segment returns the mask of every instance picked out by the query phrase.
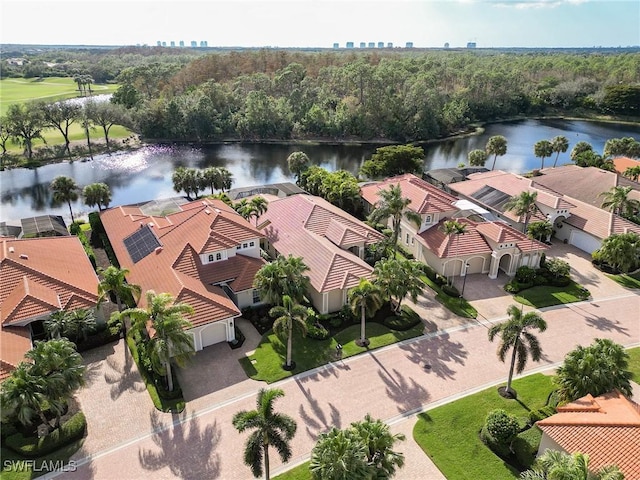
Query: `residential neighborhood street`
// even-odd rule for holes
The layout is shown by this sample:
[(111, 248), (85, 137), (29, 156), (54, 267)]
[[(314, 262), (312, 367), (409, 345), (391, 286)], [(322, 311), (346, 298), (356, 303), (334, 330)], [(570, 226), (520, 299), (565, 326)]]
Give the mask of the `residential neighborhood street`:
[[(77, 472), (60, 474), (58, 478), (88, 479), (195, 478), (252, 479), (249, 468), (241, 462), (245, 436), (237, 433), (230, 420), (238, 410), (255, 408), (255, 393), (266, 384), (244, 378), (236, 358), (258, 338), (251, 333), (243, 350), (230, 351), (224, 343), (199, 353), (193, 366), (180, 374), (188, 408), (180, 415), (163, 414), (155, 411), (122, 341), (106, 352), (94, 351), (95, 358), (88, 358), (90, 384), (78, 394), (88, 421), (88, 436), (83, 447), (73, 458), (79, 465)], [(494, 318), (451, 326), (446, 329), (341, 361), (273, 384), (285, 391), (285, 397), (278, 401), (275, 408), (294, 417), (298, 423), (291, 462), (282, 467), (276, 454), (272, 455), (272, 474), (308, 459), (318, 434), (334, 426), (344, 427), (368, 413), (391, 424), (393, 432), (403, 432), (408, 438), (398, 447), (406, 456), (406, 465), (397, 478), (444, 478), (413, 441), (411, 434), (416, 414), (432, 406), (506, 380), (508, 366), (499, 362), (495, 354), (496, 345), (487, 341), (487, 327), (503, 318)], [(595, 300), (542, 310), (549, 329), (539, 336), (543, 349), (543, 361), (529, 364), (525, 373), (546, 369), (562, 361), (565, 354), (579, 344), (588, 345), (595, 338), (606, 337), (626, 346), (639, 345), (640, 338), (640, 298), (636, 291), (626, 290), (606, 278), (605, 287), (598, 287), (603, 278), (589, 285)], [(434, 317), (447, 319), (446, 311), (431, 298), (425, 298)], [(503, 312), (512, 299), (505, 296), (498, 301)]]

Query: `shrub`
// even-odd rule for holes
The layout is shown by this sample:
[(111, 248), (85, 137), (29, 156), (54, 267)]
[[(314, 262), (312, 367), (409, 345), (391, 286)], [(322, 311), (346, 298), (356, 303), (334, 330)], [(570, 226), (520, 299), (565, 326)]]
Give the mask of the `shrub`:
[(513, 445), (513, 452), (517, 462), (522, 470), (529, 468), (535, 460), (542, 436), (541, 430), (536, 426), (535, 426), (518, 434), (514, 440)]
[(533, 280), (533, 285), (536, 286), (540, 286), (545, 285), (548, 283), (548, 279), (541, 275), (536, 275)]
[(568, 277), (559, 277), (555, 278), (552, 278), (549, 283), (553, 286), (560, 287), (564, 287), (568, 286), (571, 282), (571, 279)]
[(25, 437), (19, 433), (13, 434), (6, 439), (6, 446), (16, 453), (28, 458), (35, 458), (43, 456), (53, 452), (79, 439), (84, 435), (86, 428), (86, 420), (83, 412), (79, 412), (74, 415), (58, 429), (41, 438), (31, 437)]
[(412, 309), (406, 305), (402, 305), (400, 315), (395, 315), (384, 318), (383, 324), (390, 329), (398, 331), (406, 331), (422, 322), (420, 316)]
[(319, 340), (323, 340), (327, 339), (330, 335), (329, 331), (319, 323), (309, 324), (307, 330), (307, 336), (313, 339)]
[(532, 410), (529, 414), (529, 424), (534, 425), (538, 421), (542, 420), (556, 413), (556, 409), (550, 405), (545, 406), (540, 409)]
[(435, 282), (438, 275), (436, 271), (431, 267), (425, 264), (424, 264), (422, 268), (426, 276), (431, 280)]
[(485, 423), (486, 431), (499, 445), (508, 447), (519, 431), (518, 421), (516, 417), (508, 414), (504, 409), (494, 409), (487, 415)]
[(443, 276), (439, 274), (437, 274), (435, 280), (436, 284), (440, 286), (442, 286), (448, 283), (446, 277)]
[(343, 319), (341, 316), (337, 315), (331, 315), (328, 322), (330, 326), (334, 329), (338, 329), (343, 323)]
[(549, 271), (554, 278), (568, 277), (570, 273), (570, 264), (564, 260), (553, 258), (554, 259), (547, 260), (545, 266)]
[(452, 285), (448, 285), (446, 284), (442, 286), (442, 291), (447, 295), (451, 297), (455, 297), (456, 298), (460, 296), (460, 294), (457, 288)]
[(515, 278), (519, 282), (524, 283), (528, 283), (533, 282), (536, 275), (536, 271), (532, 268), (527, 266), (522, 266), (517, 269)]

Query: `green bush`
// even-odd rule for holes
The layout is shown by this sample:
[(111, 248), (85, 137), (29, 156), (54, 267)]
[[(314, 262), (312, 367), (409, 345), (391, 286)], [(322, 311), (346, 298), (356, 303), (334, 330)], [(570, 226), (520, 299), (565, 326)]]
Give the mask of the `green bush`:
[(448, 283), (446, 277), (443, 276), (439, 274), (437, 274), (435, 280), (435, 281), (438, 286), (442, 286), (447, 284)]
[(79, 412), (74, 415), (58, 429), (55, 430), (43, 437), (38, 438), (34, 437), (25, 437), (19, 433), (13, 434), (6, 439), (6, 446), (16, 453), (27, 458), (35, 458), (47, 455), (83, 437), (86, 429), (86, 420), (83, 412)]
[(455, 286), (446, 284), (442, 286), (442, 292), (451, 297), (452, 297), (456, 298), (460, 296), (460, 294), (458, 290)]
[(511, 453), (509, 446), (502, 444), (495, 439), (490, 433), (485, 424), (482, 428), (479, 435), (482, 442), (492, 451), (497, 455), (505, 459), (509, 457)]
[(402, 305), (400, 315), (395, 315), (384, 318), (383, 324), (390, 329), (398, 331), (405, 331), (410, 329), (422, 322), (420, 316), (412, 309), (406, 305)]
[(519, 432), (519, 425), (516, 417), (507, 413), (504, 409), (494, 409), (487, 415), (485, 423), (486, 430), (497, 443), (504, 446), (508, 446), (510, 443)]
[(545, 285), (548, 283), (548, 279), (541, 275), (536, 275), (533, 280), (533, 285), (536, 286), (540, 286)]
[(552, 406), (548, 405), (540, 409), (532, 410), (529, 414), (529, 424), (534, 425), (537, 421), (542, 420), (556, 413), (556, 409)]
[(436, 280), (438, 275), (436, 271), (431, 267), (425, 264), (424, 264), (422, 268), (426, 276), (431, 280), (435, 282), (438, 281)]
[(549, 270), (553, 277), (556, 278), (568, 277), (570, 273), (570, 264), (563, 260), (557, 258), (553, 258), (546, 261), (545, 268)]
[(528, 283), (533, 282), (536, 275), (536, 271), (532, 268), (527, 266), (522, 266), (517, 269), (515, 279), (519, 282), (524, 283)]
[(570, 277), (555, 277), (557, 278), (552, 278), (549, 283), (553, 286), (560, 287), (564, 287), (568, 286), (571, 282), (571, 281)]
[(307, 336), (313, 339), (320, 340), (325, 340), (330, 336), (330, 332), (324, 327), (318, 323), (313, 324), (309, 324), (307, 328)]
[(532, 465), (535, 460), (542, 436), (542, 432), (536, 425), (520, 433), (519, 433), (513, 442), (512, 448), (515, 458), (521, 469), (527, 469)]

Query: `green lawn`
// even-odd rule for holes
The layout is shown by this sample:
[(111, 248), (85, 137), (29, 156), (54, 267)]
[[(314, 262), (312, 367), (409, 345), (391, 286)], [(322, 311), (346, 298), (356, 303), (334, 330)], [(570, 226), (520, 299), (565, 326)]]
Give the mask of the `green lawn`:
[[(0, 115), (4, 115), (11, 104), (22, 103), (40, 100), (50, 102), (58, 101), (63, 99), (74, 98), (78, 96), (77, 84), (70, 77), (53, 77), (49, 78), (35, 78), (31, 79), (19, 78), (9, 78), (0, 80)], [(108, 84), (104, 85), (96, 84), (92, 84), (92, 91), (96, 94), (112, 93), (119, 87), (115, 84)]]
[(626, 350), (630, 357), (629, 364), (629, 369), (633, 375), (632, 379), (637, 383), (640, 383), (640, 347), (636, 347), (634, 348)]
[(448, 479), (465, 480), (490, 479), (495, 480), (519, 478), (519, 473), (497, 456), (483, 444), (479, 437), (479, 432), (489, 411), (499, 407), (516, 416), (526, 418), (529, 410), (537, 409), (544, 406), (548, 395), (552, 390), (552, 377), (540, 373), (513, 381), (513, 385), (518, 394), (518, 401), (505, 399), (498, 394), (497, 387), (491, 387), (483, 391), (429, 411), (419, 415), (413, 431), (414, 439)]
[(626, 274), (616, 275), (606, 274), (606, 276), (615, 281), (624, 287), (634, 289), (640, 289), (640, 271), (630, 274)]
[(585, 300), (589, 297), (589, 294), (584, 292), (583, 287), (574, 282), (565, 287), (546, 286), (537, 286), (529, 288), (520, 292), (514, 296), (514, 300), (522, 304), (532, 306), (536, 308), (540, 308), (564, 304), (572, 303)]
[(425, 274), (421, 278), (436, 294), (436, 300), (443, 304), (447, 308), (454, 313), (465, 318), (477, 318), (478, 311), (463, 298), (452, 297), (443, 292), (439, 285), (430, 279)]
[[(19, 455), (7, 448), (2, 447), (0, 450), (0, 457), (3, 461), (0, 476), (0, 480), (27, 480), (41, 476), (47, 473), (42, 465), (43, 461), (49, 465), (58, 462), (68, 463), (70, 457), (80, 449), (85, 439), (80, 439), (64, 447), (57, 451), (43, 457), (36, 459), (37, 469), (43, 470), (39, 472), (33, 472), (31, 461)], [(29, 463), (20, 464), (26, 468), (18, 468), (17, 463), (25, 460)]]
[[(260, 380), (272, 383), (298, 373), (306, 371), (326, 364), (336, 359), (336, 344), (343, 344), (343, 358), (349, 357), (367, 351), (367, 349), (356, 345), (355, 341), (360, 337), (360, 324), (347, 327), (334, 336), (325, 340), (317, 340), (302, 336), (298, 333), (294, 333), (292, 358), (297, 367), (292, 371), (286, 371), (282, 369), (286, 356), (286, 342), (282, 341), (270, 330), (263, 336), (260, 343), (252, 355), (240, 359), (241, 364), (248, 376), (255, 380)], [(422, 335), (424, 331), (424, 326), (422, 322), (409, 330), (401, 332), (391, 330), (382, 324), (369, 322), (366, 328), (367, 336), (371, 342), (368, 350), (392, 344), (402, 340)]]
[(312, 478), (310, 470), (310, 462), (308, 461), (273, 478), (275, 479), (282, 480), (311, 480)]

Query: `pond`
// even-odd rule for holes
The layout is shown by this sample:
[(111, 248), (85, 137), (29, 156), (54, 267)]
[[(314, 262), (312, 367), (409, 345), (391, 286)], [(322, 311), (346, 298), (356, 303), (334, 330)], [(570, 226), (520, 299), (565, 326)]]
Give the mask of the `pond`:
[[(210, 166), (224, 166), (232, 172), (234, 180), (233, 187), (292, 181), (293, 177), (288, 169), (286, 159), (291, 152), (302, 149), (315, 164), (330, 170), (343, 169), (356, 173), (364, 160), (368, 159), (379, 145), (363, 144), (352, 145), (332, 144), (309, 145), (229, 143), (194, 147), (179, 146), (148, 145), (136, 151), (96, 156), (93, 161), (80, 161), (47, 165), (36, 169), (16, 169), (0, 172), (0, 220), (19, 225), (20, 218), (48, 213), (61, 215), (68, 221), (70, 217), (67, 205), (54, 205), (48, 185), (55, 176), (62, 175), (73, 177), (80, 186), (102, 181), (110, 186), (113, 196), (112, 205), (128, 204), (177, 195), (172, 186), (171, 176), (174, 169), (179, 166), (203, 168)], [(596, 151), (601, 152), (607, 139), (632, 136), (640, 139), (640, 125), (627, 125), (582, 121), (558, 120), (525, 120), (488, 125), (483, 134), (433, 143), (425, 145), (425, 170), (456, 166), (467, 159), (467, 154), (470, 150), (484, 147), (488, 138), (494, 135), (504, 135), (508, 142), (508, 153), (497, 160), (495, 168), (520, 173), (540, 167), (540, 160), (533, 155), (533, 144), (542, 139), (550, 139), (557, 135), (565, 135), (570, 141), (569, 151), (560, 155), (558, 165), (569, 163), (569, 152), (578, 141), (585, 141), (593, 145)], [(78, 216), (88, 213), (89, 209), (79, 200), (71, 205)], [(545, 160), (548, 167), (553, 163), (553, 158)]]

